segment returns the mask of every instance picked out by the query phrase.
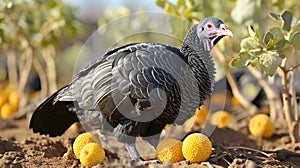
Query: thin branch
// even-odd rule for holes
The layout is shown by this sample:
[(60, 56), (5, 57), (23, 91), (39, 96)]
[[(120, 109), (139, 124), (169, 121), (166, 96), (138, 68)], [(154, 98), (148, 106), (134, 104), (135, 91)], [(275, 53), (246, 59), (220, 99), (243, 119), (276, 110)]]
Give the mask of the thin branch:
[(46, 64), (46, 73), (48, 81), (48, 91), (52, 94), (53, 92), (57, 90), (56, 77), (56, 67), (54, 57), (55, 59), (55, 49), (53, 45), (50, 45), (48, 46), (42, 50), (42, 56)]
[(288, 73), (295, 70), (296, 69), (300, 67), (300, 64), (298, 64), (290, 68), (286, 71)]
[(282, 117), (280, 109), (282, 108), (282, 104), (280, 98), (280, 92), (279, 94), (278, 90), (274, 89), (271, 84), (270, 84), (265, 80), (264, 79), (262, 73), (253, 67), (251, 66), (249, 66), (247, 67), (249, 71), (257, 80), (259, 84), (263, 89), (265, 92), (268, 99), (270, 112), (270, 116), (272, 120), (279, 117), (284, 118)]
[(16, 60), (16, 56), (15, 52), (11, 51), (9, 51), (7, 55), (7, 59), (8, 71), (8, 75), (9, 83), (13, 84), (13, 85), (17, 86), (18, 82), (18, 76), (17, 69)]
[(282, 98), (284, 115), (287, 122), (287, 124), (289, 131), (289, 135), (291, 139), (292, 143), (296, 143), (295, 130), (296, 123), (292, 117), (293, 115), (291, 108), (291, 96), (289, 93), (289, 87), (287, 75), (287, 70), (285, 69), (287, 60), (285, 57), (282, 61), (281, 66), (280, 64), (279, 69), (282, 71), (278, 71), (281, 78), (282, 92)]
[(42, 65), (38, 59), (37, 57), (34, 57), (33, 63), (34, 67), (36, 70), (39, 76), (41, 84), (41, 88), (40, 97), (43, 98), (47, 97), (49, 92), (48, 89), (48, 82), (46, 73)]
[(297, 143), (298, 142), (300, 141), (300, 126), (298, 121), (299, 115), (298, 113), (296, 93), (294, 86), (294, 80), (295, 78), (294, 71), (290, 71), (289, 76), (290, 81), (289, 82), (289, 88), (288, 93), (290, 94), (290, 98), (291, 112), (293, 123), (293, 133)]
[(240, 101), (244, 108), (248, 109), (250, 114), (253, 114), (257, 112), (257, 107), (245, 98), (241, 93), (239, 89), (239, 87), (236, 81), (231, 72), (228, 64), (226, 60), (224, 55), (218, 47), (216, 45), (215, 50), (215, 51), (218, 57), (223, 65), (225, 70), (225, 74), (230, 85), (231, 86), (233, 95)]
[(259, 153), (267, 157), (270, 157), (270, 155), (265, 152), (255, 149), (247, 147), (224, 147), (225, 150), (235, 150), (239, 149), (251, 151)]

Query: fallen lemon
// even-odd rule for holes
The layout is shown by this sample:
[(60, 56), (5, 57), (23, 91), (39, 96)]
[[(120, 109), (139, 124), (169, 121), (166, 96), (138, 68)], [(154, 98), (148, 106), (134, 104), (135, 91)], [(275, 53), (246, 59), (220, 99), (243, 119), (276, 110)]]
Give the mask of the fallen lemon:
[(205, 123), (208, 113), (208, 112), (207, 108), (203, 105), (196, 110), (196, 115), (195, 113), (196, 117), (196, 120), (195, 120), (197, 124), (202, 125)]
[(218, 111), (214, 113), (211, 117), (210, 121), (212, 125), (217, 125), (218, 128), (222, 128), (228, 126), (228, 123), (229, 125), (232, 121), (232, 118), (230, 114), (228, 112), (224, 111)]
[(7, 97), (3, 96), (4, 95), (0, 95), (0, 107), (2, 107), (7, 101)]
[(194, 133), (192, 134), (191, 134), (184, 139), (182, 149), (183, 155), (185, 158), (187, 160), (191, 162), (195, 162), (197, 163), (205, 161), (209, 158), (212, 152), (212, 144), (208, 137), (203, 134), (199, 133)]
[(1, 118), (5, 119), (5, 120), (9, 118), (12, 114), (16, 112), (16, 110), (11, 104), (7, 103), (5, 103), (1, 108)]
[(80, 153), (80, 161), (83, 166), (94, 166), (98, 164), (104, 160), (105, 156), (105, 152), (104, 150), (99, 144), (95, 143), (87, 143), (82, 149)]
[(172, 125), (170, 124), (166, 124), (164, 128), (164, 130), (166, 130), (170, 129)]
[(83, 147), (89, 143), (95, 142), (90, 133), (83, 133), (79, 135), (78, 135), (75, 140), (73, 144), (73, 150), (76, 157), (77, 158), (79, 159), (80, 158), (80, 154)]
[(17, 109), (19, 105), (20, 97), (17, 91), (12, 91), (9, 96), (8, 98), (8, 102), (15, 108)]
[(249, 130), (252, 135), (258, 137), (262, 137), (267, 138), (272, 136), (274, 132), (274, 127), (272, 122), (268, 116), (264, 114), (258, 114), (251, 118), (251, 119), (249, 123)]
[(183, 159), (184, 161), (184, 157), (182, 153), (182, 142), (173, 138), (168, 138), (161, 140), (156, 149), (156, 153), (157, 159), (163, 162), (173, 162), (173, 163), (182, 161)]

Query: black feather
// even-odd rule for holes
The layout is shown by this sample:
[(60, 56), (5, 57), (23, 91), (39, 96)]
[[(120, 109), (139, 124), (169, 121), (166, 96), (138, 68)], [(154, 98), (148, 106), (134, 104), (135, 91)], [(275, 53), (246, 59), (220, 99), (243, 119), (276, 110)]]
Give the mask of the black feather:
[(58, 136), (63, 134), (73, 123), (78, 122), (78, 120), (77, 116), (73, 110), (74, 110), (74, 103), (76, 103), (77, 102), (65, 101), (58, 101), (54, 104), (53, 105), (54, 100), (59, 92), (61, 90), (65, 88), (66, 87), (63, 87), (48, 98), (41, 104), (38, 107), (34, 112), (31, 118), (30, 124), (29, 128), (33, 128), (33, 132), (38, 132), (42, 134), (48, 134), (53, 137), (54, 136)]

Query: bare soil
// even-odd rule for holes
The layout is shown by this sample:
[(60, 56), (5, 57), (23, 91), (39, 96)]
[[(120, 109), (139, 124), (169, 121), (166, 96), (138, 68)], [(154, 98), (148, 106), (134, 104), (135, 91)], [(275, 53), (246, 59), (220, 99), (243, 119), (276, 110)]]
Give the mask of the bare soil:
[[(249, 118), (245, 118), (238, 122), (239, 127), (234, 129), (230, 128), (215, 129), (209, 137), (211, 139), (214, 148), (213, 153), (208, 161), (203, 163), (189, 163), (185, 161), (173, 164), (169, 163), (159, 164), (155, 163), (147, 164), (138, 164), (132, 165), (128, 157), (124, 157), (118, 153), (118, 155), (106, 151), (106, 158), (104, 162), (94, 167), (182, 167), (211, 167), (209, 166), (219, 167), (300, 167), (300, 143), (292, 144), (287, 133), (287, 129), (283, 121), (275, 124), (276, 132), (271, 138), (265, 139), (260, 139), (252, 137), (249, 133), (246, 124)], [(83, 130), (79, 129), (70, 129), (60, 137), (53, 138), (33, 133), (28, 127), (29, 119), (23, 117), (19, 119), (0, 120), (0, 167), (6, 168), (7, 167), (27, 167), (31, 168), (40, 167), (82, 167), (79, 161), (72, 156), (71, 146), (74, 140)], [(192, 131), (200, 131), (200, 126), (194, 126)], [(121, 146), (120, 148), (122, 152), (126, 152)]]

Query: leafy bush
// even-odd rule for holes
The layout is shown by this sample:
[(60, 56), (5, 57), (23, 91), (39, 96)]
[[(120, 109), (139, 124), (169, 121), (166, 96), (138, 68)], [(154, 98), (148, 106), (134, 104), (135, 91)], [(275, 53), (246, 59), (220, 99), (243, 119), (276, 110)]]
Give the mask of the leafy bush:
[[(74, 39), (79, 34), (83, 32), (83, 25), (75, 15), (75, 9), (63, 3), (63, 0), (30, 0), (4, 0), (0, 2), (0, 47), (4, 56), (6, 56), (7, 60), (9, 78), (9, 82), (17, 86), (20, 93), (23, 94), (30, 74), (33, 69), (37, 72), (41, 80), (41, 86), (42, 88), (41, 97), (45, 97), (52, 92), (56, 90), (56, 68), (54, 60), (57, 48), (65, 44), (67, 39)], [(25, 94), (20, 97), (24, 98)]]
[[(293, 80), (296, 70), (300, 65), (295, 64), (300, 47), (300, 22), (293, 16), (299, 16), (299, 11), (300, 1), (293, 0), (289, 1), (278, 0), (270, 1), (255, 1), (247, 0), (225, 1), (209, 1), (187, 0), (177, 0), (176, 4), (172, 4), (167, 0), (156, 0), (157, 5), (163, 8), (165, 12), (177, 15), (187, 19), (192, 22), (196, 22), (207, 16), (213, 16), (221, 18), (227, 24), (234, 34), (234, 38), (229, 40), (224, 39), (214, 50), (214, 55), (217, 55), (225, 70), (225, 74), (232, 89), (234, 96), (239, 99), (243, 107), (249, 111), (255, 113), (258, 109), (241, 94), (238, 86), (231, 72), (233, 70), (237, 70), (247, 67), (251, 74), (255, 76), (266, 93), (269, 101), (270, 111), (270, 115), (273, 120), (277, 117), (274, 113), (279, 114), (282, 110), (289, 126), (289, 130), (292, 141), (300, 141), (300, 135), (296, 134), (300, 129), (297, 113), (297, 105)], [(282, 91), (281, 94), (265, 76), (273, 76), (278, 72), (282, 85)], [(181, 23), (172, 21), (174, 33), (184, 35), (186, 30), (176, 31)], [(274, 12), (269, 15), (274, 19), (269, 19), (267, 15), (269, 11)], [(280, 13), (284, 9), (289, 9), (278, 15), (273, 13)], [(254, 25), (248, 27), (248, 33), (246, 27), (250, 24)], [(227, 65), (230, 61), (232, 66)], [(267, 75), (263, 76), (262, 71)], [(241, 51), (236, 51), (239, 47)], [(238, 54), (238, 57), (234, 57)]]
[(277, 72), (281, 79), (282, 92), (283, 112), (289, 128), (289, 132), (292, 142), (300, 141), (299, 129), (300, 130), (295, 90), (293, 80), (295, 73), (294, 73), (300, 66), (295, 59), (299, 53), (300, 45), (300, 21), (293, 17), (293, 13), (289, 11), (284, 11), (279, 15), (272, 13), (270, 14), (271, 18), (275, 19), (277, 23), (275, 26), (270, 28), (262, 35), (258, 29), (251, 26), (248, 27), (249, 37), (243, 38), (240, 44), (241, 48), (238, 54), (238, 57), (232, 60), (231, 64), (234, 66), (244, 68), (250, 65), (262, 68), (266, 75), (273, 76)]

